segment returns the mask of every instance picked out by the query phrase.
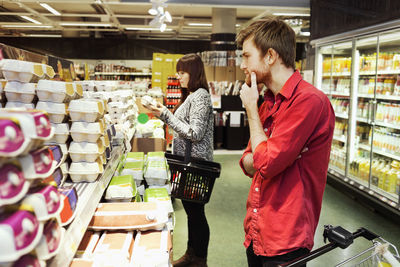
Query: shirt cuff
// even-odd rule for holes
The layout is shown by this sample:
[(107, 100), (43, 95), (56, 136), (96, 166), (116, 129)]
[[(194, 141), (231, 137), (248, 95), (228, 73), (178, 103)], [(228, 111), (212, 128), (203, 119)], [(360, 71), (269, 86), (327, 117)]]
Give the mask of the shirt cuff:
[(254, 168), (261, 171), (262, 168), (265, 167), (265, 152), (267, 149), (267, 141), (264, 141), (259, 144), (258, 144), (253, 153), (253, 160)]
[(243, 160), (247, 155), (248, 154), (252, 152), (244, 152), (244, 153), (239, 161), (239, 164), (242, 170), (245, 175), (251, 178), (253, 178), (253, 176), (247, 173), (243, 165)]

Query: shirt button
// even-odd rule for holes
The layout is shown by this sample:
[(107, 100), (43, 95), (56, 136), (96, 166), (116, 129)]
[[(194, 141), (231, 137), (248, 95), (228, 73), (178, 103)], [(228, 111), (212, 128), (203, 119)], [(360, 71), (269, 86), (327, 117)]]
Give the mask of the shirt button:
[(255, 191), (258, 192), (259, 190), (259, 188), (255, 188)]
[(267, 132), (268, 130), (268, 128), (264, 128), (264, 131)]
[(257, 209), (253, 209), (253, 212), (256, 213), (257, 211)]

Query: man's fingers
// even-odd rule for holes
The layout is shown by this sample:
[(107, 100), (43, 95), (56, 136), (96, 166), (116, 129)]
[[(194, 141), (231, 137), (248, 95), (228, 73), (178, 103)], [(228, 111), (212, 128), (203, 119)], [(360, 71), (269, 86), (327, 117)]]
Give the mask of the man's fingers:
[(252, 88), (257, 87), (256, 75), (255, 72), (251, 72), (251, 86)]

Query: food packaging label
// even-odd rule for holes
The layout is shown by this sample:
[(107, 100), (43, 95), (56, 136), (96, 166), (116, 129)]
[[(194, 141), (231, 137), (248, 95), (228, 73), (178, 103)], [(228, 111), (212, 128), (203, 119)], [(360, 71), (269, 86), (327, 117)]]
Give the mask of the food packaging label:
[(23, 169), (24, 174), (25, 178), (29, 179), (44, 178), (50, 175), (54, 170), (57, 164), (54, 160), (52, 152), (47, 146), (42, 148), (29, 153), (29, 155), (18, 158), (19, 161)]
[(31, 140), (29, 139), (25, 139), (22, 129), (20, 128), (19, 121), (16, 119), (8, 118), (0, 119), (0, 156), (16, 156), (23, 151)]
[(58, 251), (64, 235), (64, 229), (58, 224), (57, 220), (50, 220), (46, 222), (43, 231), (43, 235), (38, 245), (35, 249), (36, 254), (37, 254), (39, 259), (44, 260), (49, 259), (55, 255)]
[(41, 221), (47, 220), (47, 219), (58, 216), (58, 215), (62, 208), (62, 203), (58, 192), (56, 187), (52, 185), (45, 186), (41, 186), (35, 187), (29, 189), (28, 194), (23, 200), (23, 204), (25, 204), (33, 207), (36, 217)]
[(7, 162), (0, 167), (0, 206), (7, 204), (12, 204), (20, 200), (24, 196), (27, 191), (29, 187), (29, 183), (25, 179), (21, 167), (15, 162)]
[(63, 194), (62, 195), (62, 199), (64, 204), (63, 208), (60, 213), (60, 217), (61, 225), (64, 226), (70, 223), (72, 220), (75, 214), (76, 209), (78, 200), (78, 195), (76, 190), (75, 187), (69, 186), (67, 187), (62, 187), (58, 188), (59, 193)]

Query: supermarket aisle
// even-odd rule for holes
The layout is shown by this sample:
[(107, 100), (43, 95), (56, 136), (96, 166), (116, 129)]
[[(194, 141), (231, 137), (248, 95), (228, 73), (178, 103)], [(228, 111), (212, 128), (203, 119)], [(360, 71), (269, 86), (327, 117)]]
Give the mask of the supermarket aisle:
[[(205, 206), (211, 233), (208, 262), (209, 267), (230, 266), (248, 266), (243, 245), (244, 235), (242, 224), (245, 213), (245, 204), (251, 180), (242, 174), (238, 162), (240, 155), (215, 155), (214, 160), (221, 163), (222, 167), (221, 177), (216, 182), (211, 201)], [(325, 191), (320, 221), (315, 238), (315, 248), (323, 245), (323, 224), (340, 225), (350, 231), (354, 231), (360, 227), (364, 227), (380, 235), (400, 248), (400, 227), (392, 222), (371, 211), (328, 185)], [(358, 238), (352, 246), (345, 250), (337, 249), (320, 258), (311, 261), (308, 265), (312, 267), (323, 266), (333, 266), (339, 262), (369, 247), (370, 242)], [(176, 215), (176, 226), (174, 236), (174, 255), (175, 259), (180, 257), (186, 249), (187, 231), (185, 214), (181, 203), (178, 199), (174, 204)]]

